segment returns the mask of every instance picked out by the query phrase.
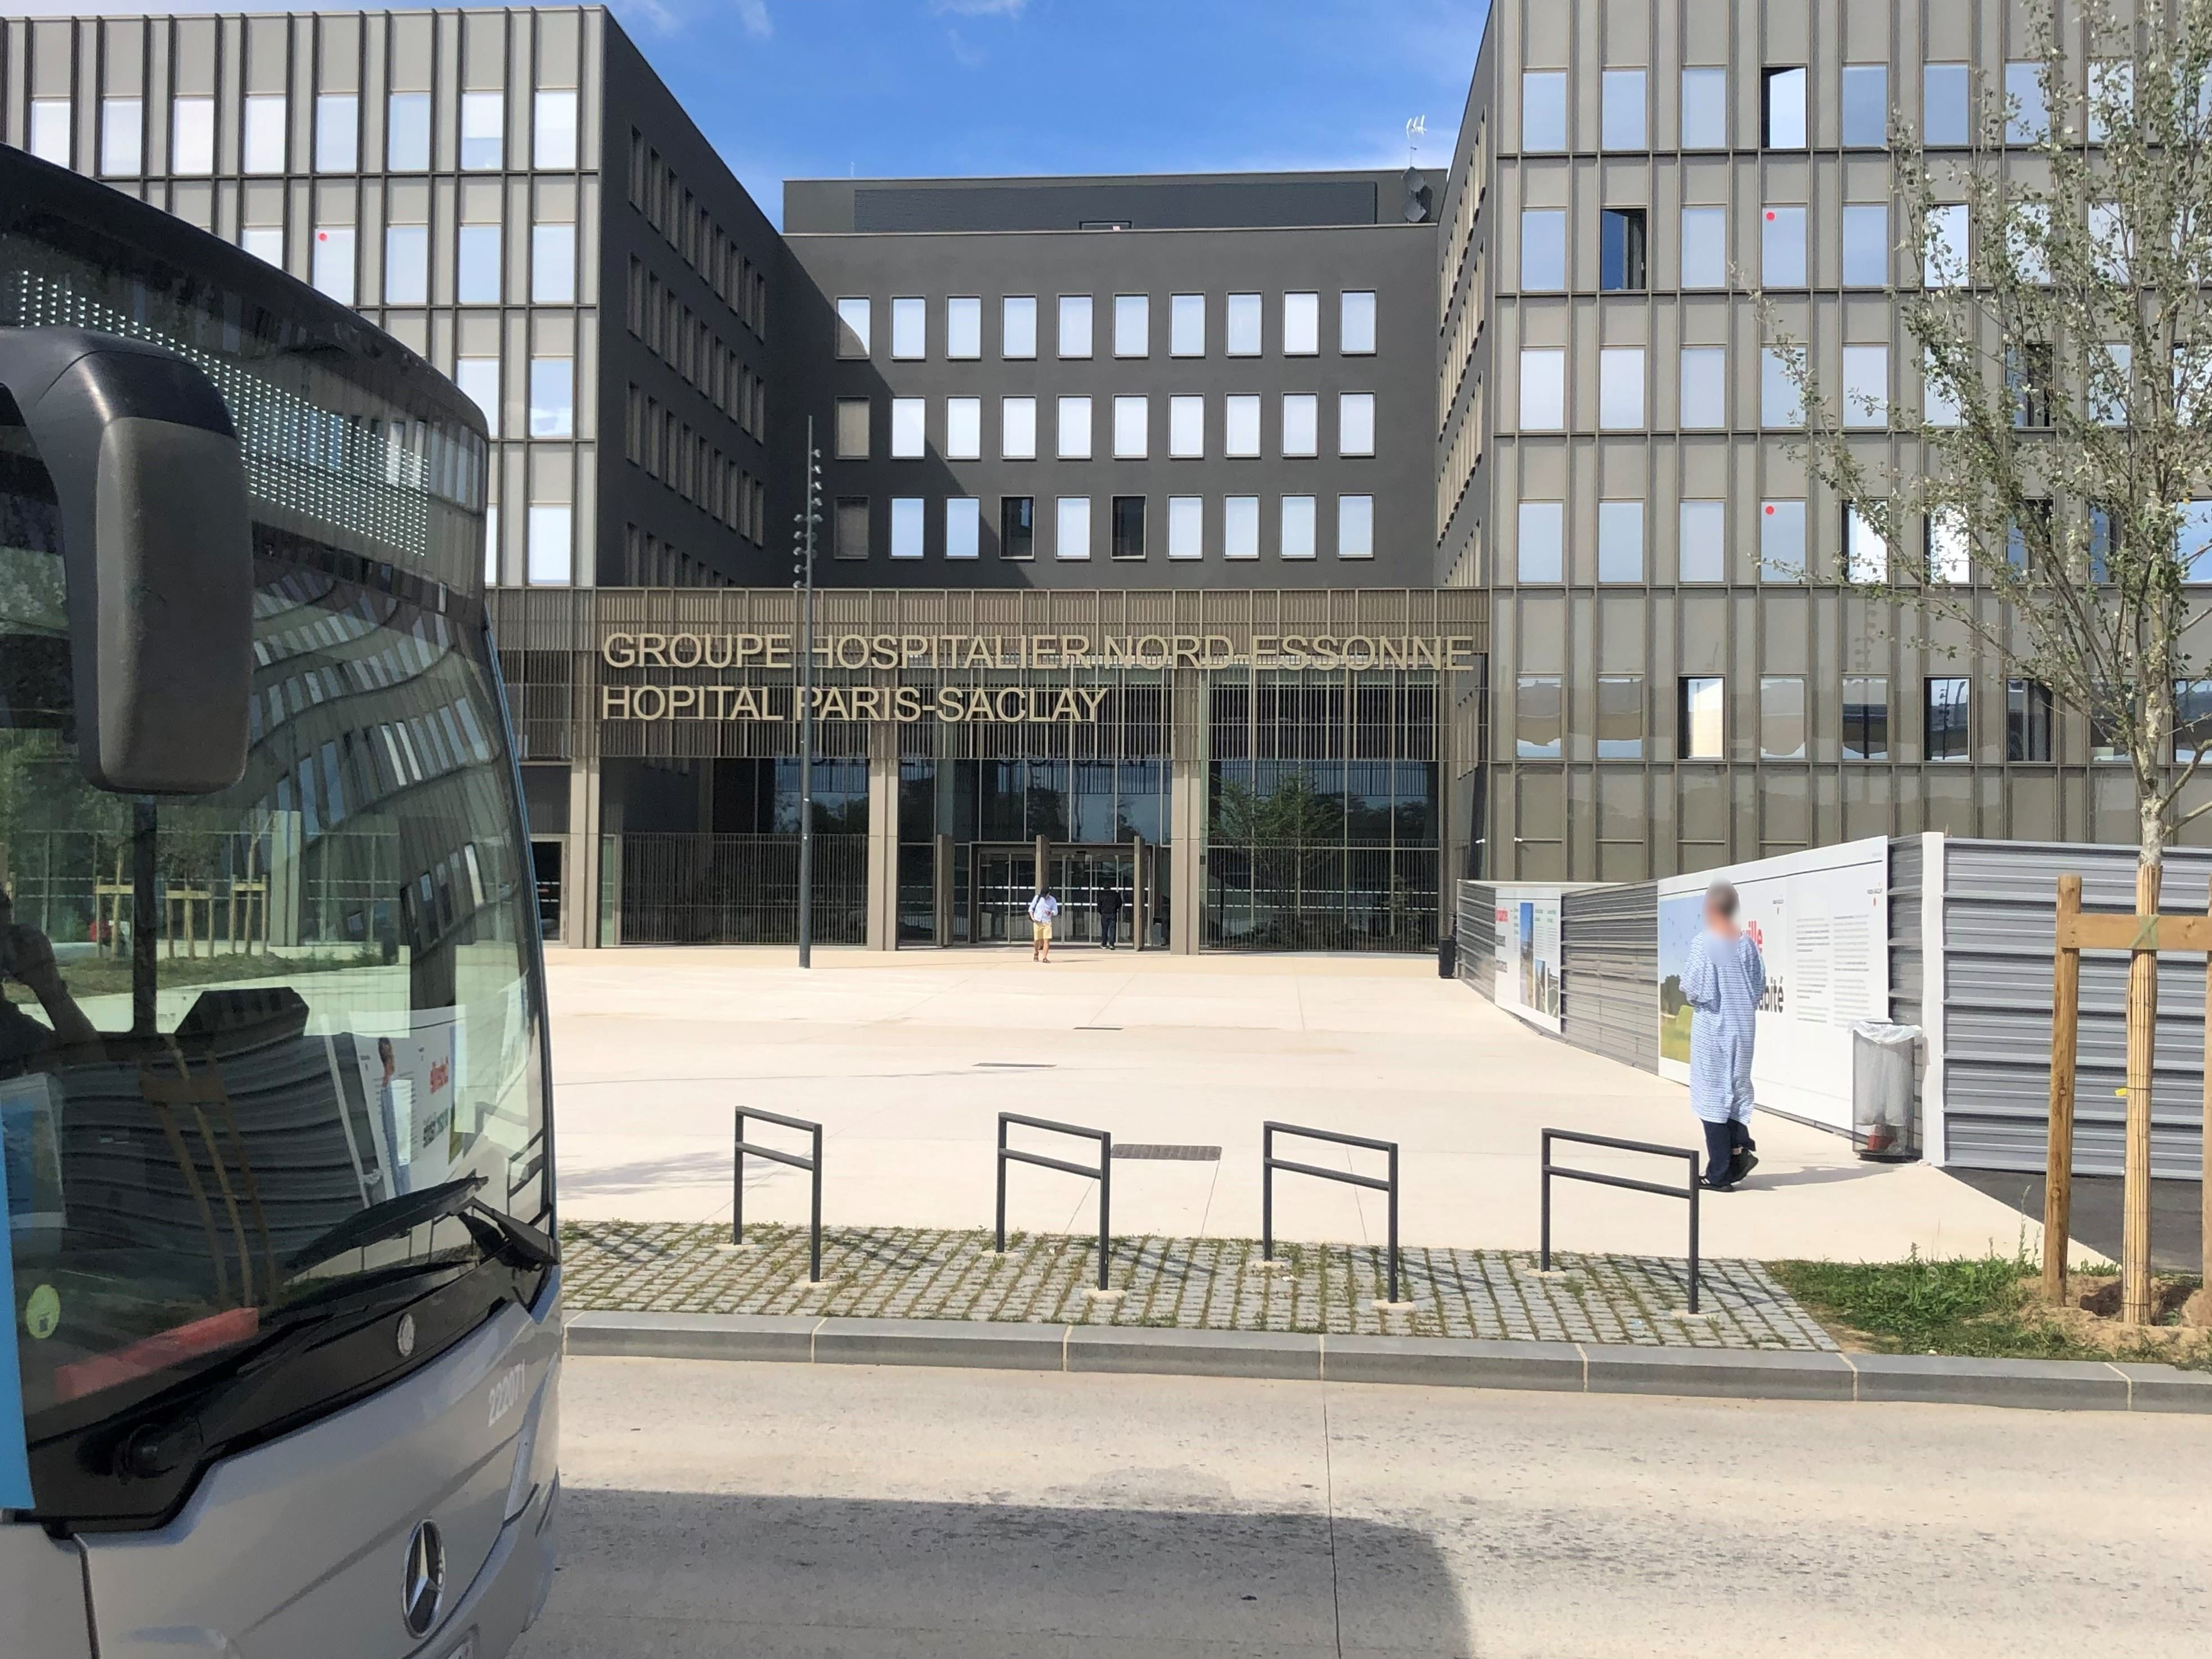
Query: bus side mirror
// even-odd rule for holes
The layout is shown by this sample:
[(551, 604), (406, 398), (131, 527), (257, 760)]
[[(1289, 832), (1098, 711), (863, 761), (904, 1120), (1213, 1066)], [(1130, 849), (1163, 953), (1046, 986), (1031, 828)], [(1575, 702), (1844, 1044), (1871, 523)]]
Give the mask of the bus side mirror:
[(80, 767), (94, 787), (118, 793), (191, 795), (216, 793), (235, 784), (245, 771), (253, 671), (252, 533), (241, 445), (222, 398), (204, 373), (179, 356), (141, 342), (76, 328), (0, 329), (0, 377), (57, 491), (66, 578)]

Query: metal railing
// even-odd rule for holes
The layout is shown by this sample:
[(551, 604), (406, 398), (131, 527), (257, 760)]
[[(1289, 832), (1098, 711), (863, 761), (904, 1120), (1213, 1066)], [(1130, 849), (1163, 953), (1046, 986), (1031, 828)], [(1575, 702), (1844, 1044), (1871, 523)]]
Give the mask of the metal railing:
[[(1399, 1236), (1399, 1143), (1270, 1121), (1263, 1124), (1263, 1199), (1262, 1218), (1263, 1260), (1273, 1261), (1273, 1176), (1279, 1170), (1387, 1193), (1388, 1196), (1388, 1225), (1389, 1300), (1393, 1304), (1401, 1302)], [(1334, 1170), (1295, 1160), (1277, 1158), (1273, 1149), (1278, 1133), (1357, 1148), (1384, 1152), (1389, 1159), (1388, 1177), (1366, 1176), (1346, 1170)]]
[[(619, 836), (622, 941), (626, 944), (790, 944), (799, 939), (799, 836), (795, 834), (719, 835), (626, 832)], [(814, 942), (854, 945), (863, 941), (868, 882), (866, 834), (816, 832), (810, 872)]]
[[(1108, 1291), (1112, 1148), (1111, 1132), (1003, 1111), (998, 1115), (998, 1143), (996, 1152), (996, 1205), (995, 1250), (1002, 1255), (1006, 1249), (1006, 1170), (1009, 1162), (1018, 1162), (1096, 1179), (1099, 1182), (1097, 1290)], [(1100, 1148), (1100, 1163), (1094, 1168), (1008, 1146), (1007, 1133), (1010, 1124), (1097, 1140)]]
[[(1551, 1181), (1555, 1176), (1688, 1200), (1688, 1312), (1699, 1312), (1699, 1152), (1688, 1149), (1547, 1127), (1541, 1131), (1540, 1267), (1547, 1273), (1551, 1267)], [(1629, 1152), (1686, 1159), (1687, 1169), (1686, 1188), (1679, 1189), (1651, 1182), (1559, 1166), (1553, 1162), (1552, 1147), (1554, 1139)]]
[[(740, 1109), (735, 1113), (732, 1246), (742, 1246), (744, 1164), (748, 1153), (808, 1172), (811, 1179), (810, 1284), (821, 1282), (823, 1127), (820, 1123), (757, 1109)], [(745, 1138), (745, 1123), (750, 1117), (811, 1134), (811, 1154), (805, 1156), (750, 1142)]]

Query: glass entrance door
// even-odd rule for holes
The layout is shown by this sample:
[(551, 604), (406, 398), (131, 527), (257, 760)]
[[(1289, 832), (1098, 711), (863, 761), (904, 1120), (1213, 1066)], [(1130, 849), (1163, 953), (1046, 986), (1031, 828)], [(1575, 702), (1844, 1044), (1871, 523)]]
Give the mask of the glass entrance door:
[[(1054, 941), (1097, 944), (1101, 937), (1097, 905), (1099, 896), (1110, 886), (1121, 895), (1123, 917), (1121, 937), (1127, 944), (1133, 921), (1134, 858), (1128, 847), (1053, 845), (1047, 853), (1049, 879), (1062, 908), (1054, 928)], [(1033, 847), (979, 844), (971, 850), (975, 878), (972, 887), (973, 918), (970, 936), (976, 943), (1026, 943), (1030, 937), (1028, 908), (1035, 891), (1036, 853)]]

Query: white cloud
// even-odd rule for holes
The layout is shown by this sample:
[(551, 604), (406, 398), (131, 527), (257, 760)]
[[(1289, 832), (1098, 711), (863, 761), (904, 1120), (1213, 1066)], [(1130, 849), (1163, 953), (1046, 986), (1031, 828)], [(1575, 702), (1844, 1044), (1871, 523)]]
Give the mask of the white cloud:
[(765, 0), (734, 0), (734, 9), (745, 31), (757, 39), (768, 39), (773, 34), (773, 24)]
[(1002, 16), (1011, 19), (1018, 18), (1025, 9), (1028, 0), (932, 0), (932, 11), (940, 14), (951, 14), (970, 16)]

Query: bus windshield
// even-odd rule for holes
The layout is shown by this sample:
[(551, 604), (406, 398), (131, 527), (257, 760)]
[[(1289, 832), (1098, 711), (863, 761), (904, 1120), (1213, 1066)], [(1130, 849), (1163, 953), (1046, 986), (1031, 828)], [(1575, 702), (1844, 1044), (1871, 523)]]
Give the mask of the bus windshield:
[[(166, 263), (149, 210), (25, 167), (0, 197), (0, 328), (65, 324), (163, 344), (204, 368), (228, 405), (245, 453), (253, 522), (255, 671), (246, 775), (221, 794), (161, 799), (103, 793), (78, 769), (66, 584), (54, 489), (9, 400), (0, 392), (0, 1136), (25, 1421), (39, 1514), (82, 1515), (112, 1508), (85, 1483), (131, 1475), (127, 1459), (84, 1452), (119, 1421), (170, 1424), (200, 1377), (233, 1390), (241, 1359), (307, 1322), (342, 1322), (491, 1270), (525, 1296), (546, 1268), (551, 1221), (534, 914), (513, 767), (480, 591), (486, 446), (478, 418), (437, 376), (355, 318), (246, 259)], [(294, 1388), (257, 1388), (252, 1410), (199, 1407), (195, 1446), (270, 1432), (390, 1379), (394, 1353), (325, 1344)], [(465, 1285), (466, 1318), (425, 1319), (420, 1363), (493, 1305), (482, 1279)], [(112, 205), (81, 211), (82, 191)]]

